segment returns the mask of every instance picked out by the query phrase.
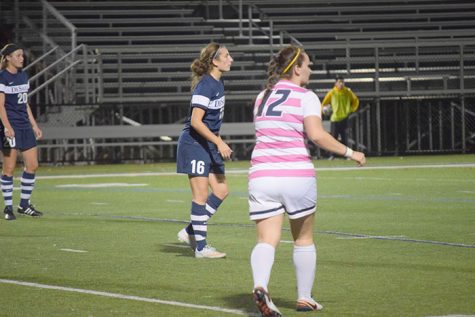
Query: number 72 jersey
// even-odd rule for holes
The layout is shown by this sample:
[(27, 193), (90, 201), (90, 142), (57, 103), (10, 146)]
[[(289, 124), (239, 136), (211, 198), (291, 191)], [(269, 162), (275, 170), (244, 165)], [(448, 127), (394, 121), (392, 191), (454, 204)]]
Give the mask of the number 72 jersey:
[(266, 90), (262, 92), (257, 97), (254, 108), (254, 118), (256, 138), (256, 145), (253, 151), (251, 160), (250, 179), (261, 177), (314, 177), (315, 173), (313, 164), (306, 145), (304, 125), (304, 118), (308, 116), (317, 116), (321, 118), (321, 104), (316, 94), (312, 91), (294, 84), (287, 80), (280, 80), (273, 88), (270, 94), (266, 94)]
[(20, 70), (15, 75), (5, 70), (0, 70), (0, 93), (5, 94), (5, 104), (4, 104), (9, 122), (14, 127), (22, 128), (30, 126), (27, 109), (28, 101), (28, 92), (30, 87), (28, 77), (26, 73)]

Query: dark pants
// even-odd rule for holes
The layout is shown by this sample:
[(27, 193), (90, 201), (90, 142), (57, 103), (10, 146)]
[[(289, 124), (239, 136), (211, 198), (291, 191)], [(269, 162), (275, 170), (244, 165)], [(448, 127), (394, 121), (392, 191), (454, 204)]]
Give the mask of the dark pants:
[(344, 145), (348, 145), (348, 137), (347, 133), (348, 127), (348, 118), (338, 122), (331, 122), (331, 132), (332, 136), (337, 140), (339, 135), (341, 140), (341, 141)]

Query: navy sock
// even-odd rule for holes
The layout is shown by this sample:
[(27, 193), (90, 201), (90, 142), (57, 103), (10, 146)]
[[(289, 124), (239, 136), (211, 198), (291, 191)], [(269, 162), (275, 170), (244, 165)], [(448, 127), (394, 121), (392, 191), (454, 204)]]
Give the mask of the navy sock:
[(189, 235), (194, 235), (194, 232), (193, 227), (191, 221), (185, 229), (186, 231)]
[(4, 200), (5, 204), (6, 207), (10, 207), (12, 210), (13, 201), (12, 203), (13, 185), (13, 177), (11, 176), (2, 175), (1, 178), (1, 187)]
[(208, 198), (206, 204), (206, 208), (208, 216), (211, 218), (216, 212), (219, 207), (223, 201), (212, 193), (208, 196)]
[(25, 171), (24, 171), (21, 178), (21, 196), (20, 207), (25, 208), (27, 208), (30, 204), (30, 197), (31, 197), (34, 186), (35, 180), (35, 174), (29, 173)]
[(200, 205), (192, 201), (191, 216), (191, 224), (195, 235), (196, 245), (197, 251), (201, 251), (207, 243), (206, 241), (207, 233), (207, 223), (208, 217), (205, 205)]

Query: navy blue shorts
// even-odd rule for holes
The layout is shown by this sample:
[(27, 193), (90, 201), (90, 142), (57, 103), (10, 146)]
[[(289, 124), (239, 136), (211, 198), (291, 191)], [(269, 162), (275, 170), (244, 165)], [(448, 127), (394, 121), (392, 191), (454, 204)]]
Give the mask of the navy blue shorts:
[(4, 132), (3, 126), (0, 131), (1, 148), (6, 150), (14, 148), (21, 151), (25, 151), (32, 148), (37, 146), (37, 141), (33, 129), (30, 127), (23, 128), (19, 128), (13, 127), (14, 132), (15, 136), (12, 141), (6, 138)]
[(199, 142), (194, 139), (185, 133), (182, 133), (178, 141), (177, 158), (177, 173), (181, 173), (196, 176), (208, 177), (209, 173), (220, 174), (225, 174), (225, 169), (223, 160), (220, 154), (219, 154), (215, 145), (209, 142)]

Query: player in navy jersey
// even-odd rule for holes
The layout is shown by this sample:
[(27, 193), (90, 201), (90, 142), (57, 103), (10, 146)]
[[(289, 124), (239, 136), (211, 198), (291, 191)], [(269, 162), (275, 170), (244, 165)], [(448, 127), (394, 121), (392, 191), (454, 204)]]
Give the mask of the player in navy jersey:
[[(228, 194), (228, 189), (226, 181), (223, 159), (230, 159), (232, 150), (221, 138), (219, 134), (224, 112), (224, 85), (221, 77), (223, 73), (229, 71), (233, 60), (226, 47), (215, 43), (210, 43), (201, 50), (200, 57), (191, 63), (192, 79), (191, 87), (192, 93), (190, 108), (190, 114), (178, 141), (177, 158), (177, 172), (187, 174), (192, 192), (191, 223), (178, 233), (178, 239), (190, 245), (194, 249), (196, 258), (221, 258), (227, 255), (219, 251), (207, 244), (207, 222), (216, 211)], [(212, 189), (208, 196), (208, 187)]]
[(21, 178), (21, 199), (17, 211), (18, 213), (35, 217), (39, 217), (43, 214), (34, 208), (30, 201), (35, 181), (35, 173), (38, 167), (37, 148), (37, 139), (42, 138), (42, 132), (38, 127), (28, 103), (28, 97), (29, 83), (27, 74), (22, 69), (24, 61), (23, 50), (15, 44), (7, 44), (1, 51), (0, 80), (0, 145), (3, 155), (3, 167), (1, 179), (1, 187), (5, 205), (4, 214), (6, 220), (14, 220), (12, 193), (13, 193), (13, 174), (16, 164), (18, 151), (21, 152), (25, 166)]

